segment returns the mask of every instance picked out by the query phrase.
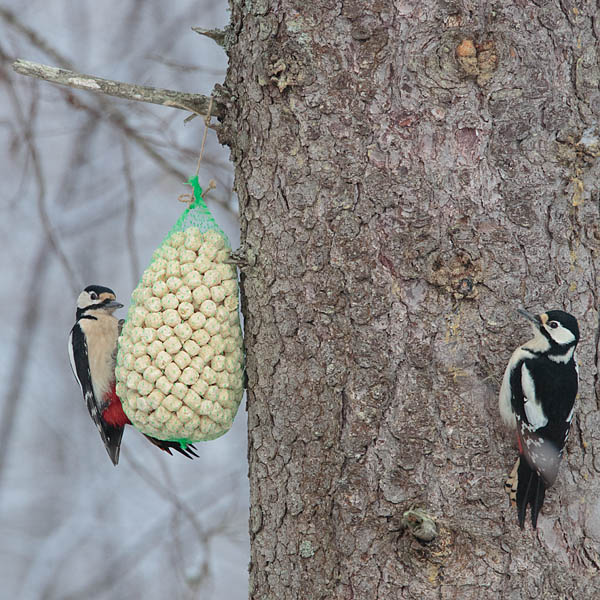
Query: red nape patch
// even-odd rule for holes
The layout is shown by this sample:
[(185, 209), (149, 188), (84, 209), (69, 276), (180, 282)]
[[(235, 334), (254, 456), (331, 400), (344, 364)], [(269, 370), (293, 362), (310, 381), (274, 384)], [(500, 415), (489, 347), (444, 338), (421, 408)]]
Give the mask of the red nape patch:
[(124, 412), (120, 400), (116, 394), (114, 384), (106, 399), (109, 400), (109, 406), (103, 411), (102, 416), (105, 421), (110, 425), (117, 426), (123, 426), (130, 423), (130, 421)]

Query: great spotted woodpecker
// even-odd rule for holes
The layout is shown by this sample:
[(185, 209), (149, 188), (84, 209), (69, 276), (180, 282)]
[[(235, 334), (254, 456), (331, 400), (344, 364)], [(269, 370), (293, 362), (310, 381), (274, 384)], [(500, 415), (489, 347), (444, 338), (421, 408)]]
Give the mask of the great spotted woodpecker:
[[(124, 426), (131, 423), (124, 412), (115, 390), (115, 367), (118, 337), (124, 321), (113, 316), (113, 312), (124, 305), (116, 301), (115, 293), (107, 287), (92, 285), (85, 288), (77, 298), (76, 322), (71, 331), (68, 344), (70, 362), (74, 374), (81, 388), (90, 416), (96, 425), (111, 460), (116, 467), (118, 463)], [(171, 454), (171, 450), (175, 450), (190, 458), (198, 455), (191, 444), (184, 451), (177, 442), (163, 441), (145, 435), (148, 440), (161, 449)]]
[(504, 422), (510, 427), (516, 429), (519, 456), (504, 486), (512, 505), (517, 507), (519, 525), (523, 529), (527, 507), (531, 506), (531, 522), (535, 529), (546, 491), (555, 481), (574, 412), (574, 404), (578, 388), (578, 371), (574, 353), (580, 336), (577, 319), (562, 310), (553, 310), (535, 316), (523, 310), (518, 311), (533, 324), (534, 337), (514, 351), (504, 374), (499, 400), (500, 413)]

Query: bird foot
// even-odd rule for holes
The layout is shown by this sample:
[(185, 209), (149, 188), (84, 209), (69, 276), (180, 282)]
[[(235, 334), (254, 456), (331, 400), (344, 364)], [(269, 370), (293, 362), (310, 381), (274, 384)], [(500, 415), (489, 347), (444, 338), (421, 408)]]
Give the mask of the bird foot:
[(516, 500), (518, 485), (518, 470), (520, 462), (520, 456), (516, 461), (511, 472), (504, 485), (505, 492), (509, 495), (509, 499), (511, 507), (516, 507)]

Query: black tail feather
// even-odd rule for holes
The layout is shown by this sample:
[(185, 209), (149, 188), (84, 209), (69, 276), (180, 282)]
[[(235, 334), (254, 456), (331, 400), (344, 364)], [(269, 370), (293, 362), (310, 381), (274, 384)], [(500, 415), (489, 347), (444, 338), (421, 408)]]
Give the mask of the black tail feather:
[(120, 451), (120, 447), (124, 429), (124, 426), (117, 426), (109, 425), (102, 419), (104, 426), (104, 435), (102, 436), (106, 450), (114, 466), (117, 466), (119, 459)]
[(527, 507), (529, 505), (531, 509), (531, 520), (534, 530), (537, 526), (538, 515), (544, 502), (546, 486), (543, 479), (529, 464), (525, 457), (521, 457), (520, 463), (518, 469), (518, 480), (517, 495), (516, 499), (517, 505), (519, 525), (523, 530)]
[(536, 492), (534, 500), (531, 506), (531, 515), (532, 523), (534, 530), (537, 526), (537, 521), (538, 515), (542, 507), (545, 497), (545, 493), (546, 487), (543, 478), (536, 473), (537, 481)]
[(196, 452), (196, 448), (191, 444), (187, 445), (185, 449), (182, 448), (179, 442), (161, 440), (145, 435), (145, 437), (157, 447), (171, 455), (172, 455), (171, 450), (174, 450), (185, 456), (190, 459), (193, 459), (194, 457), (198, 458), (198, 454)]

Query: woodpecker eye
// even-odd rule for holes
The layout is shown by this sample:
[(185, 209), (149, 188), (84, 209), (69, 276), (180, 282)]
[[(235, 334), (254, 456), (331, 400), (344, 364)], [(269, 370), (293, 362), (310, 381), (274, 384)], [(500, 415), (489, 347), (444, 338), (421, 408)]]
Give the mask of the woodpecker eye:
[(549, 325), (552, 329), (556, 329), (559, 325), (559, 323), (555, 321), (551, 321), (549, 324)]
[(98, 299), (98, 296), (96, 292), (93, 291), (89, 293), (90, 297), (91, 300), (95, 300)]

